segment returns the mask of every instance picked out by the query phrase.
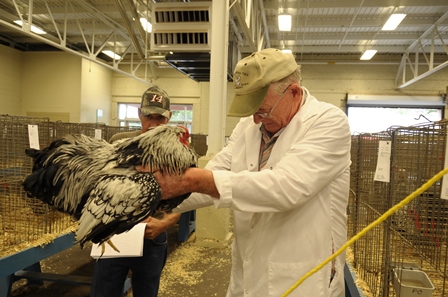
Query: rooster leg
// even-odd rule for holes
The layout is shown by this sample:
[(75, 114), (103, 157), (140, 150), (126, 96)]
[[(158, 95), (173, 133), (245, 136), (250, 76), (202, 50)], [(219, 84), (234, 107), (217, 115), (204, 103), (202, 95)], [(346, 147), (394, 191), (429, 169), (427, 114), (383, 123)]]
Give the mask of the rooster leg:
[(101, 245), (101, 253), (99, 258), (101, 258), (103, 255), (105, 251), (105, 245), (103, 242)]
[(113, 244), (111, 240), (110, 240), (105, 241), (109, 244), (109, 246), (117, 252), (120, 253), (120, 252), (117, 247)]
[[(119, 253), (120, 252), (117, 247), (113, 244), (111, 240), (107, 240), (106, 243), (109, 244), (110, 247)], [(106, 247), (104, 242), (103, 244), (102, 242), (101, 247), (101, 253), (99, 258), (101, 258), (105, 252)]]

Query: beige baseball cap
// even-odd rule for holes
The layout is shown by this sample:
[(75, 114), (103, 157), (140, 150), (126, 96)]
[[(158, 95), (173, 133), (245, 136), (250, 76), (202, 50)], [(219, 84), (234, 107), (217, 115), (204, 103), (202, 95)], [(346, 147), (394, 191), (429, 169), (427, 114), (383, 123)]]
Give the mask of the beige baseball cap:
[(141, 113), (145, 116), (152, 114), (159, 114), (169, 119), (170, 117), (170, 100), (168, 94), (162, 89), (156, 86), (151, 86), (153, 87), (148, 88), (142, 96), (141, 107)]
[(294, 72), (298, 66), (292, 53), (285, 53), (277, 49), (269, 48), (254, 53), (238, 62), (235, 68), (233, 80), (234, 82), (235, 95), (230, 105), (227, 115), (237, 117), (245, 117), (253, 114), (259, 109), (263, 102), (269, 87), (271, 83), (281, 80)]

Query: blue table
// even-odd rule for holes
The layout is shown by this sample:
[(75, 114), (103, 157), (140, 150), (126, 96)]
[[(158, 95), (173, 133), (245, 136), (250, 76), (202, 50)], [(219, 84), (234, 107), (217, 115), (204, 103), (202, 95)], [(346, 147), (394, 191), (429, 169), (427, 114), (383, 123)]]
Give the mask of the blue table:
[[(60, 282), (81, 285), (92, 285), (92, 277), (73, 275), (63, 275), (48, 273), (43, 273), (39, 262), (62, 251), (75, 245), (74, 233), (67, 234), (62, 235), (43, 247), (35, 247), (24, 250), (12, 255), (6, 256), (0, 259), (0, 296), (10, 296), (13, 282), (24, 277), (31, 283), (41, 284), (45, 281)], [(127, 292), (131, 285), (129, 277), (124, 284), (123, 293)]]
[[(8, 296), (10, 295), (12, 283), (18, 278), (26, 277), (27, 272), (36, 275), (41, 272), (40, 261), (73, 246), (75, 242), (74, 233), (62, 235), (54, 240), (53, 242), (48, 244), (43, 247), (33, 247), (5, 257), (0, 258), (0, 296)], [(15, 275), (17, 271), (17, 278)]]
[(183, 242), (187, 241), (189, 236), (195, 229), (195, 222), (196, 212), (197, 211), (194, 210), (187, 212), (181, 214), (181, 218), (180, 216), (178, 223), (179, 225), (178, 236), (178, 241)]

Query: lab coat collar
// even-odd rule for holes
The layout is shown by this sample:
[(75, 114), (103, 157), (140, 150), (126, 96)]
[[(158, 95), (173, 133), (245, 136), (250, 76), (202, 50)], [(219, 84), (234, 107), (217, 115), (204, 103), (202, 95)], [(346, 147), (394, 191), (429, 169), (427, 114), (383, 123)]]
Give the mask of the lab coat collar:
[[(306, 88), (302, 87), (304, 91), (304, 96), (301, 107), (289, 124), (285, 127), (283, 132), (280, 136), (273, 148), (269, 159), (265, 167), (267, 169), (272, 168), (273, 164), (276, 164), (294, 142), (296, 142), (308, 129), (308, 122), (307, 121), (317, 115), (317, 111), (314, 107), (317, 102), (318, 102), (316, 98), (312, 96)], [(248, 168), (258, 168), (258, 166), (249, 167), (250, 164), (258, 164), (259, 150), (259, 145), (252, 145), (255, 144), (259, 144), (261, 139), (260, 127), (261, 123), (257, 124), (253, 123), (245, 132), (245, 137), (247, 145), (246, 146), (246, 157)]]

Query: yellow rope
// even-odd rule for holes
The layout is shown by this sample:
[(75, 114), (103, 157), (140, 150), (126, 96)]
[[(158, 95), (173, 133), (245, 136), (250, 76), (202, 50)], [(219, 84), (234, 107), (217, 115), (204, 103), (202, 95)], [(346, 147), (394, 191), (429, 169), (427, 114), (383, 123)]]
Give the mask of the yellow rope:
[(337, 251), (335, 253), (320, 264), (308, 272), (301, 278), (291, 287), (280, 296), (282, 297), (286, 297), (293, 291), (305, 280), (339, 255), (347, 248), (364, 235), (374, 227), (382, 222), (386, 219), (391, 215), (403, 207), (415, 198), (426, 190), (444, 175), (448, 173), (448, 168), (446, 168), (441, 171), (435, 175), (422, 186), (405, 198), (400, 202), (391, 208), (376, 220), (362, 230), (348, 241)]

